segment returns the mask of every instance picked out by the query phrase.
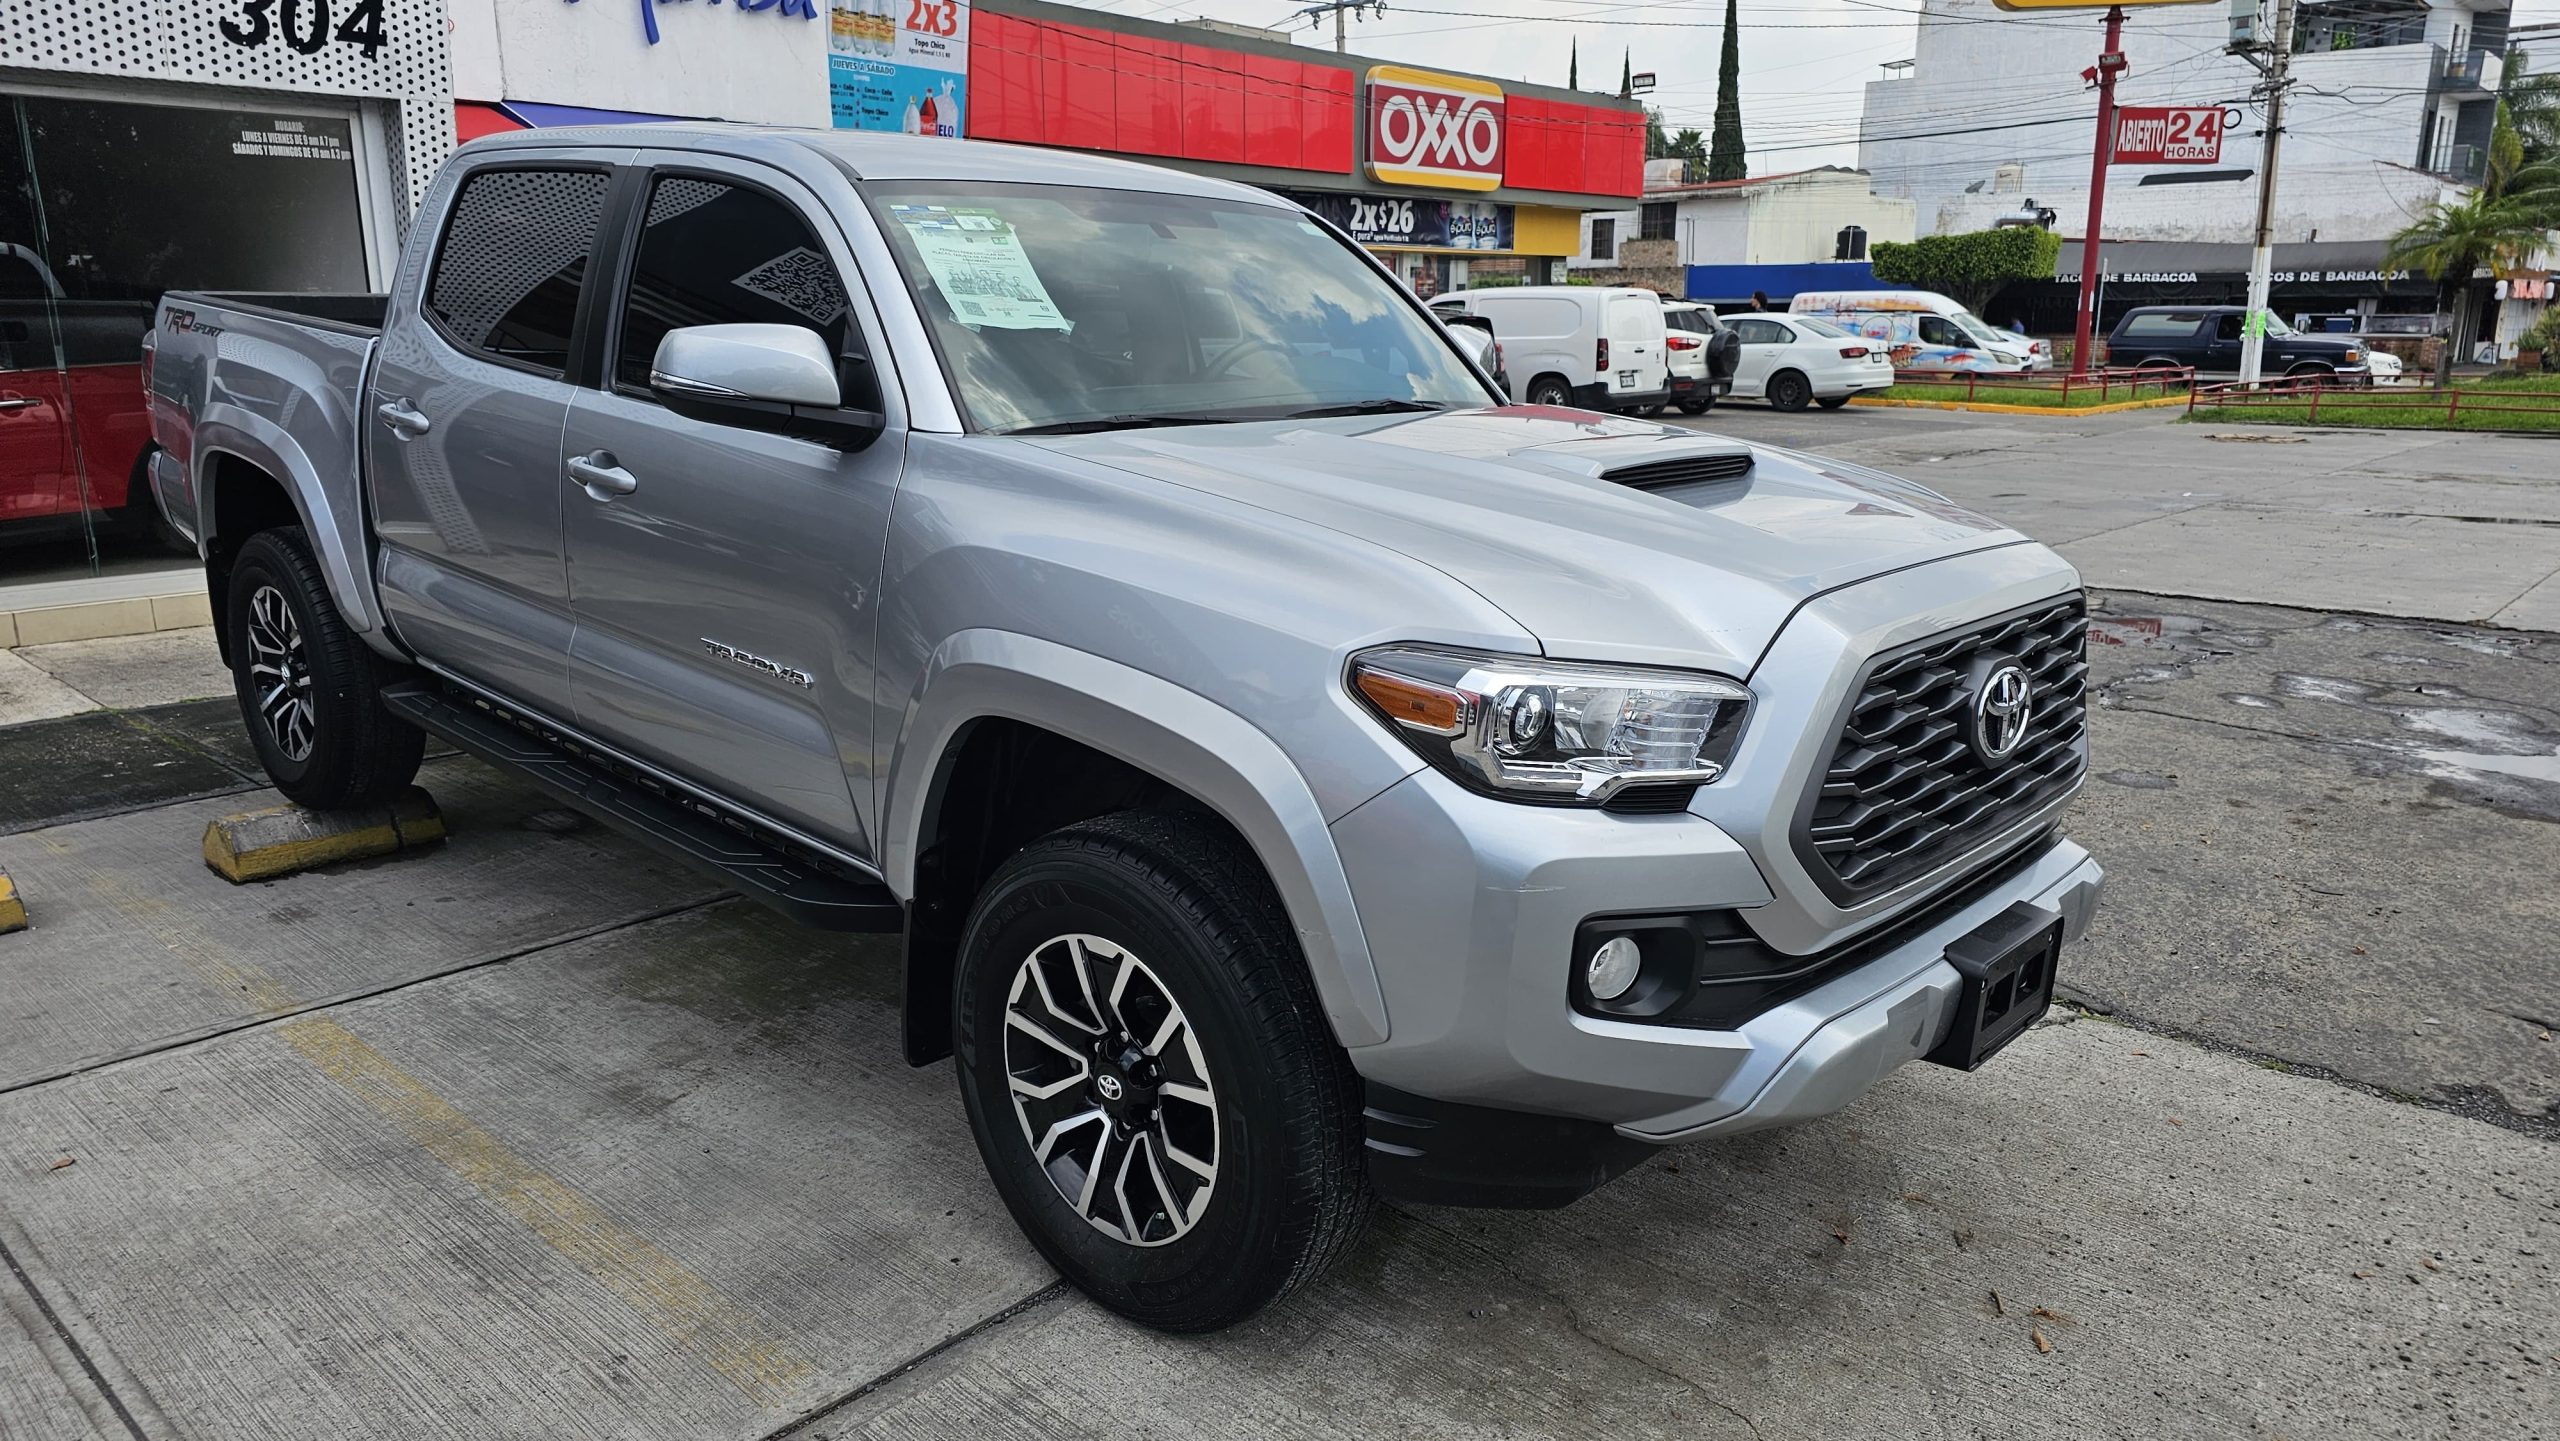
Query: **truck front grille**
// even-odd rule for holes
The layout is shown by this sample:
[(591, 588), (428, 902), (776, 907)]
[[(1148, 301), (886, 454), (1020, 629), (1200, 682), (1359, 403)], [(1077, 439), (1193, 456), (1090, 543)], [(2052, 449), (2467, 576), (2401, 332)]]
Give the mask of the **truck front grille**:
[[(1997, 835), (2072, 791), (2085, 767), (2085, 602), (2077, 595), (1882, 654), (1870, 663), (1846, 716), (1824, 772), (1799, 821), (1795, 843), (1818, 881), (1843, 905), (1909, 880)], [(2004, 658), (2017, 661), (2029, 674), (2032, 706), (2026, 737), (2005, 761), (1985, 762), (1968, 737), (1979, 680), (1986, 666)]]

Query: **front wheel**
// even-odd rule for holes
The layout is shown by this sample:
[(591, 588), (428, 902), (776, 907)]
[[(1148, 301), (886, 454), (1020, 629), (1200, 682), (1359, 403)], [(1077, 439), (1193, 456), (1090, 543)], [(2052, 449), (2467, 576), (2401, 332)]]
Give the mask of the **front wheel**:
[(1828, 411), (1838, 410), (1846, 406), (1851, 398), (1847, 395), (1820, 397), (1816, 403), (1822, 408)]
[(988, 1174), (1016, 1221), (1052, 1266), (1103, 1305), (1140, 1324), (1175, 1332), (1211, 1331), (1240, 1321), (1319, 1274), (1357, 1238), (1373, 1200), (1362, 1155), (1359, 1081), (1324, 1021), (1287, 916), (1253, 854), (1222, 824), (1185, 812), (1123, 812), (1054, 832), (1008, 859), (978, 896), (962, 943), (955, 1000), (956, 1076)]
[(276, 788), (296, 803), (319, 809), (355, 807), (387, 801), (407, 787), (416, 775), (424, 752), (424, 733), (394, 718), (380, 703), (379, 692), (393, 673), (346, 625), (333, 602), (301, 528), (260, 531), (242, 546), (231, 573), (225, 619), (236, 692), (253, 745)]
[(1810, 383), (1802, 374), (1792, 371), (1783, 371), (1771, 377), (1766, 386), (1766, 397), (1774, 409), (1786, 412), (1799, 412), (1806, 408), (1811, 399)]

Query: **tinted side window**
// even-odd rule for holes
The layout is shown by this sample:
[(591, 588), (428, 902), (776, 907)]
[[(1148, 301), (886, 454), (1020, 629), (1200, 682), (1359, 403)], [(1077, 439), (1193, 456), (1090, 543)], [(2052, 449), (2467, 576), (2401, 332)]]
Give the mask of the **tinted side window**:
[(662, 176), (653, 184), (623, 311), (615, 374), (621, 385), (645, 389), (658, 345), (668, 330), (697, 325), (756, 322), (790, 324), (816, 330), (832, 354), (842, 355), (849, 308), (848, 293), (824, 247), (795, 210), (763, 191), (685, 176)]
[(558, 374), (565, 370), (576, 310), (600, 223), (609, 181), (605, 172), (588, 170), (504, 170), (478, 172), (463, 182), (429, 281), (425, 310), (454, 343), (490, 357)]
[(1776, 322), (1745, 317), (1730, 321), (1730, 327), (1739, 337), (1740, 343), (1748, 345), (1788, 343), (1795, 338), (1792, 332)]
[(2158, 339), (2191, 338), (2196, 334), (2203, 315), (2196, 312), (2174, 313), (2162, 312), (2132, 315), (2124, 322), (2122, 333), (2126, 338), (2149, 338)]
[(2238, 340), (2243, 338), (2245, 316), (2234, 313), (2221, 315), (2216, 318), (2216, 338), (2225, 341)]

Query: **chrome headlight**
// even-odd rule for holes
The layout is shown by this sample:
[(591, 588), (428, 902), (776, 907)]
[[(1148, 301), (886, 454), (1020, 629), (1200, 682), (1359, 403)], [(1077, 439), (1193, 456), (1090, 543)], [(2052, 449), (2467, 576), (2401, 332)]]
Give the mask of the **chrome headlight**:
[(1702, 785), (1722, 776), (1740, 736), (1751, 693), (1737, 682), (1708, 675), (1666, 670), (1546, 661), (1533, 657), (1394, 645), (1354, 656), (1350, 676), (1354, 691), (1434, 766), (1473, 789), (1511, 798), (1570, 804), (1597, 804), (1633, 785)]

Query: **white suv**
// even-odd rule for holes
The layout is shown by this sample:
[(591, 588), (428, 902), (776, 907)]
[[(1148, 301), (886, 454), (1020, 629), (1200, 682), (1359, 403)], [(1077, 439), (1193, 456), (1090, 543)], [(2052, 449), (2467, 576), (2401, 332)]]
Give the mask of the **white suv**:
[(1890, 387), (1896, 374), (1885, 348), (1811, 316), (1758, 313), (1723, 319), (1739, 339), (1739, 360), (1731, 385), (1735, 397), (1762, 397), (1780, 411), (1800, 411), (1810, 403), (1837, 410), (1856, 393)]

